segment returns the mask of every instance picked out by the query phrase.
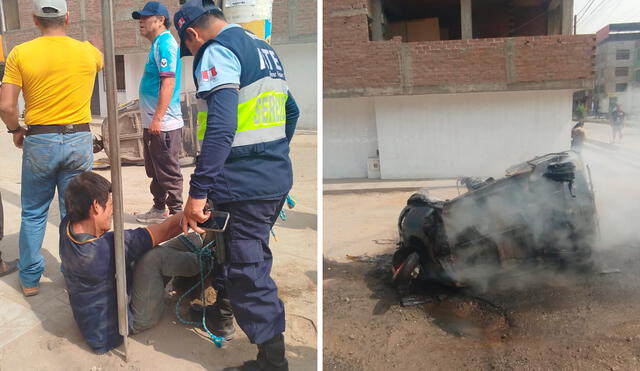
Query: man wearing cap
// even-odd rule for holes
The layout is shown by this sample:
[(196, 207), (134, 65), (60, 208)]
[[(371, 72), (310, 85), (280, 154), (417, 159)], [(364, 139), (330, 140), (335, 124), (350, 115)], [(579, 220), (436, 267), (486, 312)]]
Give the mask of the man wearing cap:
[(181, 56), (194, 54), (193, 73), (198, 97), (207, 103), (206, 129), (200, 155), (190, 182), (189, 196), (184, 208), (184, 231), (189, 227), (201, 232), (196, 223), (206, 221), (209, 215), (203, 212), (207, 197), (213, 200), (215, 209), (230, 212), (230, 219), (224, 234), (226, 246), (226, 260), (215, 270), (216, 278), (214, 285), (218, 291), (217, 308), (217, 319), (225, 337), (233, 332), (233, 315), (251, 342), (258, 345), (258, 360), (245, 363), (245, 368), (273, 370), (288, 370), (283, 333), (285, 329), (284, 307), (277, 294), (277, 287), (271, 277), (272, 253), (269, 247), (270, 231), (292, 185), (292, 167), (289, 155), (289, 143), (292, 138), (299, 113), (296, 103), (288, 89), (282, 64), (275, 52), (267, 43), (237, 25), (227, 23), (221, 10), (213, 5), (212, 0), (190, 0), (173, 16), (181, 41)]
[[(0, 92), (0, 116), (12, 135), (15, 146), (23, 149), (21, 188), (22, 219), (19, 240), (20, 259), (19, 264), (21, 286), (25, 297), (38, 294), (39, 280), (44, 270), (45, 263), (40, 251), (45, 231), (49, 206), (57, 188), (61, 220), (66, 214), (63, 195), (67, 185), (75, 175), (91, 169), (93, 160), (92, 141), (89, 125), (91, 118), (90, 104), (96, 73), (103, 68), (102, 53), (88, 42), (82, 42), (66, 36), (66, 27), (70, 21), (65, 0), (34, 0), (33, 19), (42, 36), (14, 47), (7, 57), (3, 82)], [(23, 94), (26, 108), (24, 120), (28, 128), (22, 128), (19, 124), (17, 102), (21, 90)]]
[(159, 2), (152, 1), (145, 4), (143, 9), (132, 13), (133, 19), (139, 20), (140, 34), (151, 42), (149, 57), (140, 83), (139, 94), (139, 101), (143, 131), (145, 169), (148, 177), (152, 179), (150, 189), (154, 204), (148, 212), (138, 215), (136, 219), (143, 223), (160, 223), (167, 217), (166, 206), (169, 210), (169, 214), (174, 214), (182, 210), (182, 200), (183, 180), (179, 163), (179, 157), (182, 147), (182, 132), (183, 122), (180, 103), (180, 79), (181, 63), (178, 57), (178, 44), (168, 30), (170, 23), (168, 9)]

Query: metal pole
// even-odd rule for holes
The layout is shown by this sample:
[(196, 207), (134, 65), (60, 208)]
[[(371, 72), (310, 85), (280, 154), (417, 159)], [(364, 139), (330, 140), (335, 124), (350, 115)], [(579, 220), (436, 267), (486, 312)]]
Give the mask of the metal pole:
[(2, 27), (0, 27), (0, 33), (4, 34), (6, 31), (5, 18), (3, 5), (3, 1), (0, 1), (0, 22)]
[(113, 0), (102, 0), (102, 24), (104, 45), (105, 75), (107, 106), (107, 118), (109, 138), (111, 178), (112, 184), (115, 257), (118, 313), (119, 333), (125, 338), (123, 343), (125, 362), (128, 358), (128, 303), (126, 291), (126, 277), (124, 248), (122, 187), (118, 120), (116, 106), (116, 85), (113, 21)]
[(4, 1), (0, 1), (0, 25), (1, 23), (0, 32), (0, 39), (2, 46), (0, 49), (0, 53), (2, 53), (2, 58), (6, 58), (7, 53), (6, 52), (6, 39), (5, 35), (7, 30), (3, 5)]

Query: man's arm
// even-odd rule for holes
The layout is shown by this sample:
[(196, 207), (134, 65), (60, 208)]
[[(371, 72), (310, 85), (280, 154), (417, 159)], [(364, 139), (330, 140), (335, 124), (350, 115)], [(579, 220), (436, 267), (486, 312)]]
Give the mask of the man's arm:
[(5, 124), (8, 130), (14, 130), (20, 128), (20, 130), (13, 134), (14, 145), (18, 148), (22, 148), (23, 141), (26, 130), (19, 127), (18, 104), (18, 97), (22, 87), (9, 83), (3, 83), (0, 89), (0, 117)]
[(165, 115), (172, 98), (176, 80), (175, 77), (169, 77), (161, 76), (161, 83), (158, 100), (154, 115), (150, 124), (149, 129), (150, 134), (160, 134), (161, 130), (162, 121)]
[(285, 108), (286, 112), (286, 136), (289, 143), (290, 143), (294, 134), (297, 123), (300, 113), (299, 109), (295, 100), (293, 96), (289, 90), (288, 92), (288, 97)]
[(237, 127), (238, 90), (234, 88), (222, 88), (211, 93), (207, 98), (208, 111), (207, 118), (207, 127), (200, 155), (197, 160), (195, 172), (191, 175), (189, 196), (185, 206), (185, 222), (182, 229), (186, 233), (188, 227), (199, 233), (203, 233), (196, 223), (207, 221), (208, 215), (203, 212), (208, 191), (212, 186), (214, 178), (221, 172), (226, 160), (229, 156)]
[(183, 216), (182, 212), (178, 212), (168, 218), (160, 224), (152, 224), (147, 227), (152, 237), (154, 247), (161, 243), (166, 241), (180, 234), (182, 231), (181, 223)]

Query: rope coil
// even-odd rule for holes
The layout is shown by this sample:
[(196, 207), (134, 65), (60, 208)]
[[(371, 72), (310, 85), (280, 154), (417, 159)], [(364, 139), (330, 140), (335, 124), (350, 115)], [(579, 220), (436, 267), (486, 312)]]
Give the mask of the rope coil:
[[(181, 296), (176, 303), (175, 310), (177, 319), (184, 325), (191, 325), (200, 327), (204, 329), (210, 337), (213, 343), (219, 348), (222, 346), (222, 342), (226, 339), (215, 335), (206, 327), (205, 283), (205, 278), (212, 273), (214, 264), (213, 263), (214, 258), (210, 247), (214, 246), (215, 240), (211, 241), (200, 249), (193, 244), (185, 235), (180, 235), (179, 238), (190, 250), (198, 256), (198, 260), (200, 267), (200, 283), (197, 283), (184, 293)], [(202, 288), (201, 292), (202, 310), (202, 321), (201, 322), (188, 321), (181, 316), (180, 311), (181, 303), (199, 284)], [(207, 274), (204, 273), (206, 269), (205, 264), (209, 266)]]

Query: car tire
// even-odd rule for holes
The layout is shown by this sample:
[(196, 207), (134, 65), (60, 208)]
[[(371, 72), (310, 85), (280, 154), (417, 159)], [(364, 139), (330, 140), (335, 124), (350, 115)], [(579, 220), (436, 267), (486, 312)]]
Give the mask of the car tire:
[(412, 278), (412, 273), (415, 269), (419, 265), (420, 261), (419, 255), (415, 252), (411, 252), (405, 257), (407, 258), (402, 259), (402, 255), (406, 254), (406, 251), (398, 250), (394, 255), (393, 259), (392, 274), (392, 285), (395, 287), (409, 284)]

